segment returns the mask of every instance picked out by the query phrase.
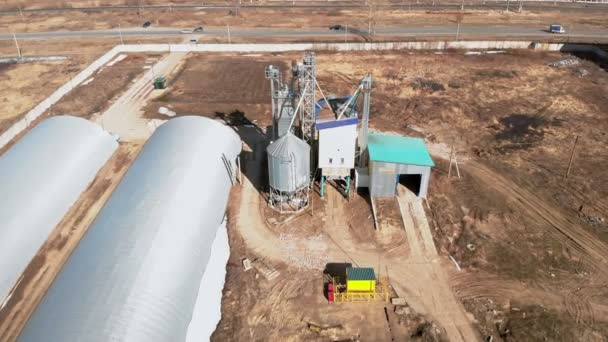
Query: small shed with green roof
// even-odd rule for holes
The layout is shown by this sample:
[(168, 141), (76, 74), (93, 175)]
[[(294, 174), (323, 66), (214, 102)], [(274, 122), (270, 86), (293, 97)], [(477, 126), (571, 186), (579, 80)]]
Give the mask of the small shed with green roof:
[(369, 163), (369, 188), (371, 197), (390, 197), (396, 194), (398, 183), (402, 183), (415, 192), (418, 197), (426, 198), (431, 169), (435, 165), (430, 155), (423, 139), (403, 136), (373, 133), (369, 133), (368, 141)]
[(346, 286), (347, 292), (374, 292), (376, 287), (376, 278), (375, 273), (373, 268), (361, 267), (350, 267), (346, 269)]

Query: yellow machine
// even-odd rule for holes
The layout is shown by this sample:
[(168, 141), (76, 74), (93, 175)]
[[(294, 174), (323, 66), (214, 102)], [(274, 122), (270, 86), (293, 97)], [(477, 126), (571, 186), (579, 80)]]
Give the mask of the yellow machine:
[(346, 270), (346, 283), (339, 284), (336, 278), (332, 278), (332, 290), (334, 291), (332, 300), (336, 302), (357, 302), (388, 301), (389, 297), (388, 284), (388, 279), (377, 279), (373, 268), (362, 268), (348, 267)]

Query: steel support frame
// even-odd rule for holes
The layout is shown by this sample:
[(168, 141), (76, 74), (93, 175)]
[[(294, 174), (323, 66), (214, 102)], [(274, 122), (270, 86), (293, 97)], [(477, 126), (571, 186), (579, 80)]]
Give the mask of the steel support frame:
[(366, 167), (368, 163), (368, 130), (369, 120), (371, 101), (371, 93), (372, 79), (370, 74), (362, 79), (361, 83), (364, 97), (363, 106), (363, 110), (361, 124), (361, 130), (359, 138), (359, 167)]
[(265, 78), (270, 80), (271, 91), (272, 119), (272, 133), (271, 137), (273, 141), (278, 138), (276, 135), (276, 128), (279, 115), (281, 110), (278, 98), (278, 94), (279, 90), (283, 87), (280, 70), (271, 65), (270, 65), (265, 68)]
[(305, 186), (295, 191), (289, 192), (281, 191), (272, 187), (270, 187), (268, 202), (269, 207), (282, 214), (287, 213), (298, 213), (308, 208), (310, 202), (309, 200), (310, 186)]
[(302, 138), (311, 146), (314, 139), (315, 129), (315, 110), (316, 102), (315, 98), (316, 94), (315, 77), (316, 79), (316, 60), (314, 52), (305, 52), (302, 65), (300, 67), (299, 78), (300, 96), (302, 97), (301, 116), (300, 115), (301, 124)]
[(322, 177), (321, 175), (320, 186), (320, 194), (321, 198), (324, 198), (326, 187), (326, 183), (332, 181), (340, 181), (345, 183), (344, 190), (343, 194), (335, 183), (334, 185), (338, 191), (342, 193), (348, 201), (350, 198), (350, 189), (351, 177), (349, 176), (333, 176), (323, 175)]

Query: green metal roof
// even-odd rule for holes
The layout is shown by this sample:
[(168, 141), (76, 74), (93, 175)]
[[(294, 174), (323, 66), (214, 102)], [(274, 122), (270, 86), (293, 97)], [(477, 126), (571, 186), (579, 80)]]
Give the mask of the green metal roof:
[(376, 280), (375, 274), (373, 268), (356, 268), (350, 267), (346, 269), (347, 279), (348, 280)]
[(423, 140), (419, 138), (408, 137), (402, 136), (370, 133), (368, 140), (368, 148), (371, 161), (384, 162), (425, 166), (435, 166)]

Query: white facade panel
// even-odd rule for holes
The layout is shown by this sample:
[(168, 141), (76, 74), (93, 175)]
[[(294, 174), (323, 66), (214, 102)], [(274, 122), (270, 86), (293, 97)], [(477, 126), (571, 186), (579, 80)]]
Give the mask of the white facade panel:
[(114, 138), (99, 126), (82, 118), (66, 116), (56, 116), (42, 121), (0, 157), (0, 304), (6, 298), (26, 267), (53, 230), (111, 156), (118, 146)]
[(350, 169), (354, 168), (355, 158), (355, 151), (357, 135), (357, 125), (347, 125), (343, 126), (319, 130), (319, 145), (318, 168), (346, 168)]
[[(208, 302), (209, 317), (218, 321), (220, 291), (198, 293), (203, 279), (210, 289), (217, 289), (224, 280), (225, 267), (211, 267), (207, 264), (217, 253), (219, 260), (224, 260), (228, 249), (226, 240), (216, 238), (224, 216), (232, 181), (230, 175), (236, 172), (236, 160), (241, 148), (241, 140), (231, 129), (213, 120), (199, 117), (179, 117), (161, 125), (153, 134), (69, 259), (26, 325), (18, 340), (55, 342), (76, 341), (121, 341), (172, 342), (185, 341), (196, 302), (204, 296), (210, 296)], [(211, 276), (207, 272), (220, 272)]]

